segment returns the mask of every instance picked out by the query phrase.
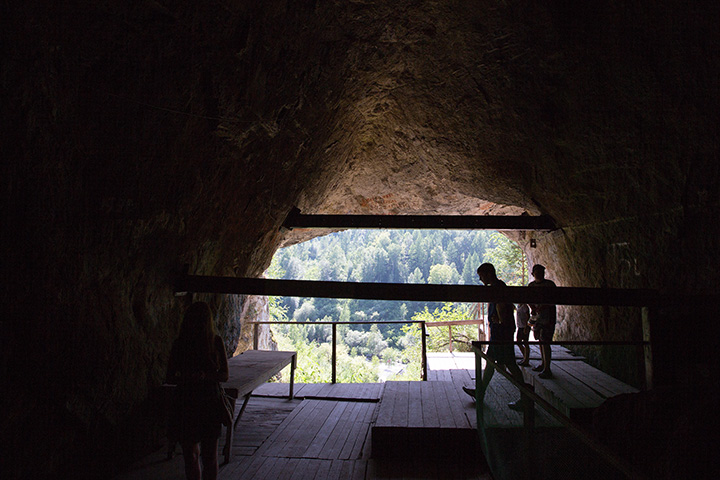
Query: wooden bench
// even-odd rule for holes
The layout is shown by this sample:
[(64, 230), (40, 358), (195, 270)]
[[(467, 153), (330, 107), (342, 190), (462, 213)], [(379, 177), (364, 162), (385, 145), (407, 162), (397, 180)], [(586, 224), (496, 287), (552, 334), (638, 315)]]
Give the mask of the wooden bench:
[[(231, 457), (233, 433), (238, 422), (246, 407), (253, 390), (266, 382), (288, 365), (291, 367), (288, 399), (294, 398), (294, 376), (296, 364), (296, 352), (290, 351), (271, 351), (249, 350), (228, 360), (229, 374), (228, 381), (222, 383), (225, 393), (233, 399), (233, 414), (234, 422), (227, 428), (225, 445), (223, 451), (225, 463), (229, 463)], [(168, 459), (173, 456), (176, 440), (169, 438), (168, 453)], [(235, 415), (235, 406), (236, 400), (241, 397), (245, 398), (236, 418)], [(174, 389), (175, 385), (162, 385), (166, 390)]]
[[(585, 362), (585, 357), (575, 355), (565, 347), (558, 345), (552, 345), (552, 366), (553, 378), (541, 379), (538, 372), (534, 372), (531, 367), (520, 367), (525, 382), (532, 385), (535, 393), (567, 417), (579, 424), (586, 424), (592, 420), (592, 412), (607, 399), (620, 394), (638, 392), (637, 388), (630, 386)], [(487, 397), (485, 412), (487, 424), (496, 427), (506, 427), (517, 426), (522, 416), (509, 410), (506, 403), (518, 399), (518, 389), (496, 373), (489, 387), (497, 398)], [(530, 357), (532, 364), (539, 364), (541, 356), (538, 345), (532, 343)], [(515, 349), (517, 360), (522, 357), (516, 345)]]
[(524, 378), (526, 382), (533, 385), (535, 392), (568, 417), (579, 424), (589, 424), (592, 420), (592, 412), (609, 398), (626, 393), (637, 393), (639, 389), (630, 386), (581, 360), (557, 360), (553, 359), (552, 366), (553, 377), (549, 379), (541, 379), (538, 373), (533, 371), (530, 367), (521, 367)]

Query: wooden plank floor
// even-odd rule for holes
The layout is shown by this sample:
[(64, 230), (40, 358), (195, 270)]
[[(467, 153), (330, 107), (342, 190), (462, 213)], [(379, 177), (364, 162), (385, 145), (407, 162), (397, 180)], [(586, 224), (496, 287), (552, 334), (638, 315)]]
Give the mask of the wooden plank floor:
[(407, 381), (387, 382), (382, 402), (379, 407), (375, 427), (444, 428), (470, 429), (474, 428), (470, 418), (474, 416), (474, 408), (468, 408), (468, 401), (460, 396), (461, 394), (470, 400), (455, 383), (446, 381), (411, 382)]
[[(584, 357), (576, 355), (566, 348), (559, 345), (553, 345), (553, 379), (540, 379), (537, 372), (532, 372), (532, 367), (540, 362), (540, 354), (538, 345), (531, 345), (530, 367), (521, 367), (526, 381), (534, 386), (536, 392), (561, 411), (575, 420), (582, 422), (587, 421), (593, 409), (603, 403), (606, 399), (619, 394), (638, 392), (635, 388), (620, 381), (584, 362)], [(507, 403), (519, 399), (519, 394), (509, 381), (496, 373), (488, 389), (484, 409), (484, 419), (487, 427), (520, 427), (522, 422), (522, 415), (508, 408)], [(449, 381), (474, 388), (475, 384), (474, 364), (469, 367), (467, 355), (475, 355), (465, 353), (445, 354), (437, 354), (440, 358), (429, 357), (429, 380)], [(558, 423), (538, 408), (535, 422), (539, 426), (554, 426)], [(434, 366), (446, 367), (453, 364), (468, 367), (460, 369), (436, 370)], [(522, 358), (516, 346), (516, 359)]]
[[(384, 383), (360, 383), (346, 384), (338, 383), (336, 384), (324, 383), (318, 384), (295, 384), (295, 398), (305, 399), (308, 398), (323, 399), (379, 401), (384, 387)], [(254, 396), (278, 397), (287, 396), (288, 388), (287, 384), (279, 383), (266, 383), (252, 391)]]
[[(332, 479), (463, 478), (491, 480), (487, 465), (450, 459), (429, 459), (420, 451), (411, 460), (370, 458), (373, 422), (397, 422), (407, 426), (452, 424), (454, 429), (459, 426), (470, 432), (476, 420), (474, 401), (460, 390), (463, 385), (474, 386), (474, 354), (457, 354), (452, 359), (446, 354), (439, 364), (429, 357), (429, 382), (390, 382), (386, 384), (299, 384), (295, 386), (298, 398), (292, 401), (287, 399), (287, 384), (266, 383), (256, 389), (236, 430), (233, 442), (233, 458), (230, 464), (221, 467), (220, 478), (226, 480), (259, 478)], [(559, 351), (552, 369), (562, 379), (582, 382), (597, 397), (603, 398), (628, 391), (629, 387), (581, 362), (569, 352)], [(520, 427), (522, 415), (509, 409), (506, 403), (517, 398), (518, 392), (504, 377), (496, 374), (489, 387), (484, 408), (484, 420), (498, 425)], [(181, 454), (167, 462), (163, 449), (148, 457), (117, 478), (123, 480), (157, 479), (164, 480), (184, 480)], [(389, 385), (398, 392), (406, 392), (406, 400), (384, 397), (384, 391)], [(390, 411), (381, 414), (378, 408), (380, 399), (393, 407)], [(433, 369), (434, 365), (450, 365), (454, 368)], [(542, 427), (544, 419), (538, 414), (535, 422)], [(439, 435), (435, 441), (446, 440)], [(563, 383), (553, 379), (547, 382)]]

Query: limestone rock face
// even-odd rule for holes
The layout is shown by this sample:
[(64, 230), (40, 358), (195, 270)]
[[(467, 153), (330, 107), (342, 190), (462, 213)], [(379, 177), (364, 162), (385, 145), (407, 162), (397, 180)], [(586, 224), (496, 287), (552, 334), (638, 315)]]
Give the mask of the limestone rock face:
[[(5, 2), (2, 7), (0, 96), (2, 205), (2, 373), (6, 412), (0, 434), (9, 451), (43, 453), (3, 463), (2, 478), (44, 478), (84, 464), (87, 476), (159, 443), (163, 430), (156, 390), (163, 380), (167, 357), (189, 297), (174, 297), (172, 278), (186, 266), (192, 274), (259, 276), (278, 247), (318, 233), (279, 229), (293, 205), (308, 213), (445, 214), (550, 214), (562, 229), (548, 234), (526, 232), (517, 237), (533, 262), (542, 262), (558, 285), (659, 288), (664, 291), (715, 292), (719, 277), (718, 188), (719, 8), (668, 1), (650, 8), (642, 2), (370, 1), (107, 1), (99, 2)], [(637, 314), (563, 308), (558, 332), (565, 338), (637, 339)], [(195, 295), (211, 303), (229, 352), (245, 348), (252, 341), (242, 319), (252, 309), (244, 297)], [(668, 344), (680, 323), (673, 319), (659, 331)], [(625, 359), (597, 358), (620, 371)]]

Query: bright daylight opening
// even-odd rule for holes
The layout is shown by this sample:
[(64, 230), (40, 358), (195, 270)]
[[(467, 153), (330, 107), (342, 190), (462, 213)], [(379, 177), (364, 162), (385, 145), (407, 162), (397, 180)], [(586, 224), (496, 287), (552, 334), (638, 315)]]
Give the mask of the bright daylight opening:
[[(372, 383), (390, 380), (421, 380), (421, 321), (427, 322), (427, 353), (471, 352), (470, 341), (485, 339), (484, 310), (482, 305), (466, 303), (418, 302), (320, 298), (269, 297), (271, 329), (279, 350), (298, 351), (296, 381), (302, 383), (323, 383), (331, 380), (332, 325), (337, 322), (335, 341), (337, 350), (336, 376), (339, 383)], [(278, 250), (264, 276), (273, 279), (359, 282), (479, 285), (476, 269), (483, 262), (494, 263), (500, 279), (511, 285), (527, 285), (528, 277), (525, 256), (517, 244), (499, 232), (480, 230), (467, 231), (445, 230), (349, 230), (320, 237)]]

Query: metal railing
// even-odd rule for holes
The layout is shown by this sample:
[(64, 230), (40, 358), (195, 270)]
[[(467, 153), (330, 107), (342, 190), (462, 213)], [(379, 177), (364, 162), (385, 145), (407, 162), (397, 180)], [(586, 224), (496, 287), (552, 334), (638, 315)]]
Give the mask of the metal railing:
[(331, 325), (331, 383), (337, 383), (337, 325), (384, 324), (420, 324), (421, 350), (421, 360), (422, 380), (427, 381), (428, 377), (427, 354), (427, 347), (428, 327), (449, 327), (450, 346), (452, 343), (452, 326), (457, 325), (481, 324), (485, 321), (482, 319), (472, 319), (470, 320), (432, 322), (417, 320), (375, 321), (335, 321), (331, 322), (327, 321), (264, 321), (260, 322), (254, 321), (247, 323), (253, 326), (253, 349), (258, 350), (259, 326), (265, 324), (269, 325), (278, 324), (301, 325)]
[(253, 339), (253, 349), (258, 350), (259, 325), (266, 324), (270, 325), (275, 324), (283, 324), (302, 325), (306, 324), (315, 325), (332, 325), (331, 334), (331, 384), (337, 383), (337, 325), (348, 324), (346, 325), (361, 324), (421, 324), (421, 358), (422, 378), (423, 382), (427, 380), (427, 364), (426, 325), (427, 321), (401, 320), (397, 321), (358, 321), (354, 322), (348, 321), (335, 321), (331, 322), (325, 321), (283, 321), (247, 322), (254, 326)]

